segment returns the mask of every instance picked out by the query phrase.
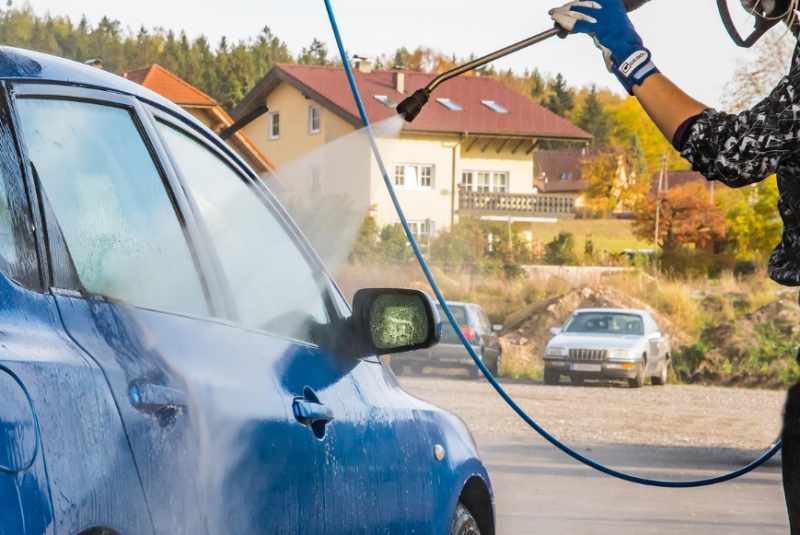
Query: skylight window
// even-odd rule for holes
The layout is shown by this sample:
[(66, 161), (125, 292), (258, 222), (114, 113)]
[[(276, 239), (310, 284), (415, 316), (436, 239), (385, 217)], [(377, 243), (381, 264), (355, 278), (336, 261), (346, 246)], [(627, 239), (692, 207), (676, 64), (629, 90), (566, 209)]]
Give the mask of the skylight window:
[(494, 101), (485, 100), (481, 102), (493, 111), (497, 113), (501, 113), (504, 114), (509, 112), (506, 108)]
[(395, 102), (387, 96), (385, 95), (375, 95), (374, 98), (383, 104), (389, 107), (393, 107), (393, 108), (397, 106), (397, 103)]
[(437, 98), (436, 100), (441, 104), (450, 110), (455, 111), (463, 111), (462, 107), (448, 98)]

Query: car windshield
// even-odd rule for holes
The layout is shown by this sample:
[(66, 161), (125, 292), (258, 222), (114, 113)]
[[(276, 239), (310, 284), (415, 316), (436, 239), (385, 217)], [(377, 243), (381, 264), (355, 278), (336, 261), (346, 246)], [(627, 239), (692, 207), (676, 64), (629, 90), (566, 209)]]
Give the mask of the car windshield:
[(576, 313), (567, 321), (563, 331), (569, 333), (598, 333), (628, 335), (638, 335), (640, 336), (644, 334), (643, 321), (640, 315), (620, 313), (590, 312)]
[[(457, 322), (461, 326), (467, 325), (466, 311), (465, 307), (461, 306), (449, 306), (450, 309)], [(436, 304), (437, 309), (444, 323), (448, 323), (447, 318), (441, 305)]]

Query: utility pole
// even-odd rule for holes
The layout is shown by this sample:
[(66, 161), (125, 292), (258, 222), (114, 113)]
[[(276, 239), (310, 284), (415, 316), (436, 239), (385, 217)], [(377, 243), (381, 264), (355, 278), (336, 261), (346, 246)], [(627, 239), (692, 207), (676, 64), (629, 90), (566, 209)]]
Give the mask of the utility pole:
[(655, 204), (656, 202), (655, 228), (654, 241), (654, 256), (655, 276), (657, 279), (659, 274), (658, 265), (658, 256), (660, 221), (660, 216), (661, 196), (662, 190), (666, 184), (666, 188), (668, 191), (668, 177), (667, 154), (665, 151), (662, 155), (662, 159), (657, 190)]

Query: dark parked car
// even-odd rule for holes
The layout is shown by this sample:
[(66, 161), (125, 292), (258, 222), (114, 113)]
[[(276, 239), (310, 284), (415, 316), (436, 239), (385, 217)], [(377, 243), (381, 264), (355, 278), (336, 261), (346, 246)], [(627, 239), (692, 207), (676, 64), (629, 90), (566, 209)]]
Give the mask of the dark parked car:
[[(402, 373), (404, 366), (408, 366), (414, 374), (421, 374), (425, 367), (448, 368), (462, 367), (468, 370), (469, 375), (474, 378), (478, 376), (479, 371), (457, 334), (445, 317), (443, 309), (437, 304), (441, 318), (445, 318), (440, 342), (433, 348), (391, 356), (391, 364), (396, 373)], [(502, 331), (502, 325), (492, 325), (484, 311), (479, 305), (471, 303), (448, 302), (449, 307), (466, 337), (494, 377), (499, 377), (502, 353), (498, 332)]]
[(87, 66), (21, 50), (0, 47), (0, 512), (0, 534), (116, 535), (354, 533), (495, 533), (492, 489), (472, 438), (462, 420), (404, 392), (376, 355), (425, 348), (435, 343), (441, 331), (436, 309), (425, 293), (405, 290), (363, 290), (355, 296), (352, 310), (316, 255), (261, 180), (220, 138), (173, 104), (132, 82)]

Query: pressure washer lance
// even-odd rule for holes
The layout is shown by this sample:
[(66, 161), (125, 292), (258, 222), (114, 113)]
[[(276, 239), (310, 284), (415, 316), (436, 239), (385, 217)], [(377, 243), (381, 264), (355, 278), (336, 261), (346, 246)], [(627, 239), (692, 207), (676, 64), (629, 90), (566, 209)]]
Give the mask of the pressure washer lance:
[[(557, 36), (563, 39), (570, 33), (560, 26), (556, 27), (497, 51), (455, 68), (437, 76), (431, 83), (421, 89), (417, 90), (397, 106), (397, 113), (405, 116), (405, 120), (409, 122), (413, 121), (431, 97), (431, 93), (441, 84), (455, 77), (474, 70), (487, 64), (551, 38)], [(624, 0), (625, 8), (628, 13), (643, 6), (651, 0)]]

